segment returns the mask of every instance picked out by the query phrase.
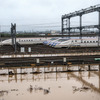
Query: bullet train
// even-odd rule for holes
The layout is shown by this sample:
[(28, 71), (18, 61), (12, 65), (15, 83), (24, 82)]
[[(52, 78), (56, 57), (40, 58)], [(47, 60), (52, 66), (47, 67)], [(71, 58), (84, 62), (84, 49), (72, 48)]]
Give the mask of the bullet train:
[(44, 45), (48, 45), (53, 41), (57, 40), (59, 38), (53, 37), (55, 38), (52, 38), (43, 42)]
[(46, 45), (52, 46), (57, 42), (58, 43), (59, 42), (68, 40), (68, 37), (54, 37), (56, 38), (52, 38), (49, 40), (44, 41), (43, 44)]
[(98, 44), (98, 38), (96, 37), (94, 38), (90, 38), (76, 39), (69, 39), (65, 41), (62, 40), (61, 42), (57, 41), (59, 42), (55, 41), (57, 42), (53, 44), (52, 47), (57, 48), (70, 47), (97, 47), (99, 45), (100, 47), (99, 43), (100, 45), (100, 41)]
[(56, 40), (51, 42), (50, 45), (50, 46), (54, 47), (56, 45), (61, 43), (62, 42), (69, 40), (68, 38), (60, 38)]
[[(16, 42), (23, 45), (24, 44), (40, 44), (47, 40), (52, 39), (50, 38), (46, 38), (40, 37), (42, 38), (16, 38)], [(0, 41), (0, 45), (12, 45), (12, 39), (7, 39), (1, 42)]]
[[(81, 39), (73, 38), (70, 39), (66, 38), (46, 38), (40, 37), (42, 38), (18, 38), (17, 37), (16, 42), (18, 42), (18, 43), (23, 45), (24, 44), (45, 44), (51, 46), (55, 48), (60, 48), (67, 47), (65, 48), (70, 47), (97, 47), (99, 45), (100, 47), (100, 42), (98, 42), (98, 37), (93, 37), (89, 38), (88, 36), (88, 38), (86, 37)], [(12, 39), (8, 39), (6, 40), (5, 40), (1, 42), (0, 41), (0, 45), (12, 45)]]

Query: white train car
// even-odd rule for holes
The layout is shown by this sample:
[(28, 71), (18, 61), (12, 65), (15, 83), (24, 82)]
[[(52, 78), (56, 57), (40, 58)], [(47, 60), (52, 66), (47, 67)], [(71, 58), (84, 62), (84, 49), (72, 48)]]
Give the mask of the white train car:
[(63, 41), (59, 43), (54, 45), (53, 47), (56, 48), (71, 47), (97, 47), (99, 43), (98, 42), (98, 38), (84, 38), (82, 39), (70, 39), (66, 41)]
[[(18, 42), (18, 43), (23, 45), (24, 44), (40, 44), (49, 39), (51, 38), (46, 38), (40, 37), (42, 38), (18, 38), (17, 37), (16, 42)], [(0, 43), (0, 45), (12, 45), (12, 39), (8, 39), (3, 41)]]

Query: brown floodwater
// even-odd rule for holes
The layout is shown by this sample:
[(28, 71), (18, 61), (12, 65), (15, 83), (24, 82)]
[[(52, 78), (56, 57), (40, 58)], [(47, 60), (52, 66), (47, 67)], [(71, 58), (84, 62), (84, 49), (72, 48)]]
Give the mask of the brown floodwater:
[[(80, 72), (66, 72), (60, 73), (62, 72), (56, 73), (49, 73), (31, 74), (29, 72), (33, 70), (31, 68), (27, 68), (27, 69), (22, 70), (28, 72), (28, 73), (29, 74), (25, 74), (7, 75), (0, 75), (0, 100), (100, 100), (100, 71), (85, 71), (87, 70)], [(3, 69), (2, 72), (7, 72), (7, 69)], [(92, 67), (96, 68), (95, 66)], [(42, 70), (42, 69), (43, 68), (39, 69)], [(51, 70), (53, 70), (52, 67)], [(59, 68), (58, 68), (59, 70), (61, 69)], [(18, 70), (20, 71), (19, 68)], [(50, 68), (49, 69), (50, 71)], [(64, 71), (64, 68), (63, 69)]]

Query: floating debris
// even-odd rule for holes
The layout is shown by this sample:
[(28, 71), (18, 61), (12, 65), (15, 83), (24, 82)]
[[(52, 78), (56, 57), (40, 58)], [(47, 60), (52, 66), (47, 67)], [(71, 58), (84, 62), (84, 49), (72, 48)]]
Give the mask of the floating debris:
[(8, 75), (9, 74), (10, 75), (14, 75), (13, 71), (9, 71)]
[(50, 87), (47, 89), (45, 89), (39, 86), (39, 88), (36, 84), (34, 88), (33, 87), (31, 84), (29, 89), (28, 87), (28, 91), (32, 92), (34, 89), (35, 92), (40, 91), (41, 91), (45, 94), (51, 93), (50, 92)]
[(51, 91), (49, 89), (44, 89), (44, 94), (47, 94)]
[(43, 88), (42, 87), (38, 87), (39, 90), (43, 90)]
[(33, 90), (33, 86), (31, 84), (30, 86), (30, 90)]
[(91, 89), (90, 87), (85, 86), (78, 88), (76, 86), (72, 86), (73, 90), (74, 93), (78, 91), (83, 92), (85, 92)]
[(61, 88), (61, 86), (58, 86), (58, 88)]
[(0, 96), (4, 96), (5, 93), (8, 94), (8, 91), (7, 90), (4, 90), (0, 91)]
[(18, 91), (18, 89), (11, 89), (11, 91)]
[(33, 90), (33, 86), (31, 84), (30, 87), (29, 86), (28, 90), (31, 94)]

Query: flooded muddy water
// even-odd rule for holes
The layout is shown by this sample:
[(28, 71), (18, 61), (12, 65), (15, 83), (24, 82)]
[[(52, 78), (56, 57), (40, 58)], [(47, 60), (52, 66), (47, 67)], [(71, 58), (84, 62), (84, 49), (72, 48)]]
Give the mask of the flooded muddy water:
[[(33, 70), (31, 68), (27, 68), (27, 69), (22, 70), (28, 72), (27, 74), (23, 74), (7, 75), (0, 75), (0, 100), (100, 100), (100, 71), (89, 71), (73, 72), (66, 72), (48, 73), (32, 74), (28, 73)], [(3, 69), (2, 72), (4, 73), (8, 71), (8, 69)], [(17, 71), (19, 70), (20, 72), (19, 68)], [(58, 69), (60, 70), (59, 67)], [(41, 69), (42, 71), (42, 68)], [(50, 71), (50, 68), (49, 69)], [(64, 68), (63, 69), (64, 71)]]

